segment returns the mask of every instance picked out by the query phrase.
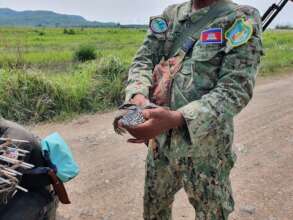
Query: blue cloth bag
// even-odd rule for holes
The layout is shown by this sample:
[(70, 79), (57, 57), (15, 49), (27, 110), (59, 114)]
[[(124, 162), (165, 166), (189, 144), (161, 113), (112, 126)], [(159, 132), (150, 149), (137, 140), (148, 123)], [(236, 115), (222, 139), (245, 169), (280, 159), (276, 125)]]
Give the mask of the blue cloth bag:
[(63, 182), (67, 182), (69, 181), (78, 175), (80, 170), (79, 167), (75, 161), (71, 152), (68, 146), (61, 136), (57, 133), (53, 133), (41, 141), (42, 150), (44, 155), (48, 155), (52, 164), (56, 167), (57, 171), (56, 175), (57, 175), (59, 179)]

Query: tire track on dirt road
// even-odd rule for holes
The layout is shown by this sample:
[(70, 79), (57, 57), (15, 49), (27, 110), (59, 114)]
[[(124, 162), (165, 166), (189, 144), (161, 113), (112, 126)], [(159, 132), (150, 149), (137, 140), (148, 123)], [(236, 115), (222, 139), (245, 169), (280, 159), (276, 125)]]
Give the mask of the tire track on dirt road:
[[(231, 176), (236, 204), (235, 213), (231, 216), (230, 220), (293, 220), (293, 214), (293, 91), (293, 75), (259, 84), (256, 88), (253, 101), (249, 105), (235, 120), (236, 129), (234, 149), (239, 157)], [(126, 144), (126, 138), (115, 135), (112, 129), (112, 123), (115, 113), (108, 113), (89, 116), (82, 116), (72, 122), (53, 124), (38, 125), (32, 129), (42, 137), (54, 131), (60, 132), (73, 148), (74, 155), (81, 167), (81, 175), (67, 185), (71, 199), (73, 204), (68, 206), (60, 206), (58, 220), (142, 220), (142, 204), (144, 173), (144, 163), (147, 150), (143, 145), (132, 145)], [(194, 213), (187, 200), (185, 194), (181, 191), (176, 197), (176, 201), (174, 205), (174, 220), (189, 220), (194, 219)]]

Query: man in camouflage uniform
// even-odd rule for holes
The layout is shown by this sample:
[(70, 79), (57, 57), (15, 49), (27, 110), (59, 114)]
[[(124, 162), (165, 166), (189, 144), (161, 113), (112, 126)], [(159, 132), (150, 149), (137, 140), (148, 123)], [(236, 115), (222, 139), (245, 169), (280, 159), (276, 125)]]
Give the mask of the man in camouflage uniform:
[[(179, 57), (180, 67), (171, 77), (170, 98), (169, 103), (163, 103), (164, 107), (143, 111), (147, 122), (135, 127), (124, 127), (135, 137), (128, 142), (139, 143), (155, 138), (158, 149), (157, 156), (153, 153), (153, 148), (149, 149), (146, 164), (146, 170), (144, 204), (144, 220), (170, 220), (172, 214), (171, 210), (175, 195), (183, 186), (187, 194), (190, 202), (193, 206), (198, 220), (226, 220), (234, 208), (234, 204), (229, 177), (232, 168), (235, 162), (235, 155), (231, 149), (233, 138), (233, 117), (241, 111), (248, 103), (252, 97), (256, 76), (262, 53), (261, 30), (261, 20), (258, 10), (248, 6), (240, 6), (230, 1), (224, 0), (195, 0), (168, 7), (161, 16), (157, 17), (163, 24), (158, 29), (154, 28), (150, 29), (142, 46), (139, 50), (130, 69), (128, 84), (126, 91), (126, 101), (143, 106), (152, 96), (150, 89), (154, 83), (153, 71), (160, 60), (167, 60), (173, 57)], [(182, 54), (185, 36), (192, 30), (192, 36), (197, 36), (190, 52)], [(201, 20), (206, 20), (204, 27), (199, 27), (205, 22)]]

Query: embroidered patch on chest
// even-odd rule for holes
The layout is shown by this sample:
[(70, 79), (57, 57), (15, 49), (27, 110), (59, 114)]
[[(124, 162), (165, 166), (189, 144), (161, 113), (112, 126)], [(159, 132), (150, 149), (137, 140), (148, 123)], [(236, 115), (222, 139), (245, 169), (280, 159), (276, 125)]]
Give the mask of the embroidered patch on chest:
[(225, 33), (225, 37), (229, 46), (236, 47), (240, 46), (248, 42), (248, 41), (251, 37), (253, 33), (253, 26), (251, 21), (250, 20), (246, 20), (243, 18), (239, 19), (237, 19), (231, 28)]
[(201, 33), (201, 37), (200, 38), (202, 44), (222, 44), (223, 42), (223, 29), (221, 28), (213, 28), (206, 30)]

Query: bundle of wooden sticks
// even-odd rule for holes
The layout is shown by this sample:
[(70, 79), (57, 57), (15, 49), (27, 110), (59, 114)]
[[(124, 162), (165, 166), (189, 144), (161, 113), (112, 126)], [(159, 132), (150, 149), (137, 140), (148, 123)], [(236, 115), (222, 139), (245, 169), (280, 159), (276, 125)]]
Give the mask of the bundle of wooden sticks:
[(26, 192), (28, 192), (27, 190), (19, 185), (19, 181), (23, 175), (23, 171), (34, 168), (34, 165), (24, 162), (24, 158), (31, 152), (25, 150), (18, 147), (19, 144), (28, 144), (29, 142), (25, 140), (21, 140), (5, 138), (0, 138), (0, 204), (7, 203), (9, 198), (13, 197), (14, 194), (19, 190)]

